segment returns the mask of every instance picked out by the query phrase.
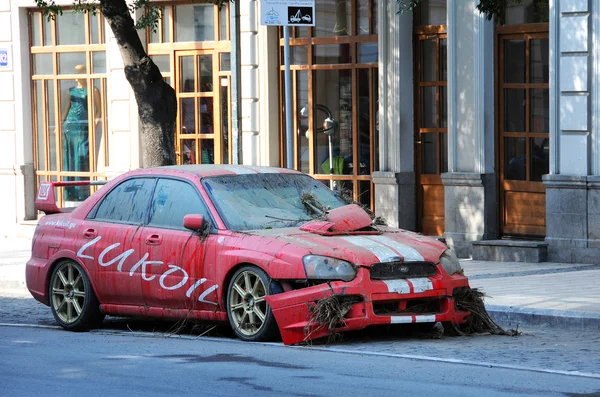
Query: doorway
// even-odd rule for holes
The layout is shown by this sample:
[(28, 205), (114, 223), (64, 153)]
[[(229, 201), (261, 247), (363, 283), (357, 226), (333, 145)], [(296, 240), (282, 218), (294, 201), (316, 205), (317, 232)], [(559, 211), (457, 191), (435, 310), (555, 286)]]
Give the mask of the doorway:
[(542, 175), (547, 174), (549, 170), (549, 45), (548, 24), (533, 24), (529, 25), (505, 26), (497, 29), (498, 56), (499, 62), (497, 101), (497, 117), (500, 207), (501, 232), (503, 236), (540, 237), (545, 236), (546, 204)]
[(218, 53), (212, 50), (185, 50), (175, 52), (175, 69), (177, 74), (175, 88), (177, 99), (179, 116), (177, 120), (176, 133), (176, 148), (179, 164), (215, 164), (228, 163), (229, 155), (229, 110), (230, 102), (229, 97), (230, 75), (219, 75)]
[(444, 194), (444, 188), (441, 178), (441, 173), (447, 172), (448, 167), (447, 128), (447, 36), (445, 32), (445, 26), (426, 26), (418, 28), (415, 40), (415, 88), (415, 152), (417, 187), (418, 219), (418, 229), (426, 235), (439, 236), (443, 235), (445, 227)]

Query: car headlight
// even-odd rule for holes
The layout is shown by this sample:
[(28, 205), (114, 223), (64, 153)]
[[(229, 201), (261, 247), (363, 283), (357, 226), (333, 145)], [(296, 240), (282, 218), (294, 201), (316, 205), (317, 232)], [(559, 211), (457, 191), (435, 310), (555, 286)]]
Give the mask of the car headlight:
[(453, 249), (448, 249), (440, 256), (440, 263), (447, 273), (451, 275), (458, 273), (462, 273), (463, 271), (458, 258), (455, 253)]
[(306, 275), (308, 279), (336, 280), (351, 281), (356, 275), (357, 270), (351, 263), (340, 259), (317, 255), (307, 255), (303, 257), (303, 264), (305, 269)]

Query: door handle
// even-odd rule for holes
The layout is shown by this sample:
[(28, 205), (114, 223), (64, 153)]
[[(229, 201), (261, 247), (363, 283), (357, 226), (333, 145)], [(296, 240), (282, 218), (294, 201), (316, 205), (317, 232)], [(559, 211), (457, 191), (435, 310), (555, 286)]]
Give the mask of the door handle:
[(87, 229), (86, 229), (83, 234), (85, 238), (92, 239), (96, 237), (97, 236), (97, 232), (95, 229), (91, 228)]
[(160, 245), (162, 242), (162, 236), (161, 236), (157, 234), (152, 234), (146, 237), (146, 244), (149, 245)]

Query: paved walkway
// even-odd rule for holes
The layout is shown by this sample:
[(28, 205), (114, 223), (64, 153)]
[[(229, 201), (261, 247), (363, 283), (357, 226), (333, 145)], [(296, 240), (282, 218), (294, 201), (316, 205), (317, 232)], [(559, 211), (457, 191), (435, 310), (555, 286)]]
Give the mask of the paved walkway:
[[(544, 263), (494, 262), (463, 260), (461, 262), (473, 288), (479, 288), (487, 294), (486, 305), (492, 316), (503, 324), (513, 326), (518, 323), (523, 324), (557, 326), (565, 328), (600, 330), (600, 264), (596, 265)], [(0, 238), (0, 292), (28, 295), (25, 285), (24, 274), (25, 262), (29, 259), (31, 242), (27, 239), (14, 239)]]
[(480, 289), (486, 293), (486, 306), (493, 317), (502, 322), (512, 324), (519, 323), (540, 324), (570, 328), (592, 328), (600, 331), (600, 265), (551, 263), (489, 262), (483, 261), (461, 260), (465, 273), (469, 276), (471, 286)]
[(24, 289), (27, 293), (25, 281), (25, 264), (30, 257), (31, 249), (31, 240), (19, 238), (0, 238), (0, 291), (7, 291), (18, 292)]

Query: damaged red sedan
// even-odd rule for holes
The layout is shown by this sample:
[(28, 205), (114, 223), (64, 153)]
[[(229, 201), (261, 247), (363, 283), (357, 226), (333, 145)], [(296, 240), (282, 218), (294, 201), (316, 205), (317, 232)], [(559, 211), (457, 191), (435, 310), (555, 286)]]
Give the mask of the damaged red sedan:
[[(219, 165), (192, 165), (142, 169), (126, 173), (112, 180), (75, 208), (57, 208), (55, 192), (60, 185), (73, 189), (91, 182), (50, 182), (41, 184), (36, 202), (37, 208), (48, 214), (40, 219), (33, 238), (32, 255), (26, 266), (27, 288), (37, 300), (50, 306), (57, 323), (69, 330), (83, 330), (98, 326), (106, 316), (145, 316), (159, 318), (228, 322), (239, 338), (248, 341), (270, 340), (280, 335), (285, 344), (293, 344), (339, 332), (361, 329), (374, 325), (404, 323), (464, 323), (470, 313), (456, 309), (453, 296), (470, 287), (456, 256), (445, 244), (433, 238), (376, 224), (360, 206), (346, 203), (334, 192), (310, 176), (292, 170), (262, 167)], [(328, 303), (337, 316), (325, 318), (318, 313), (323, 303)]]

